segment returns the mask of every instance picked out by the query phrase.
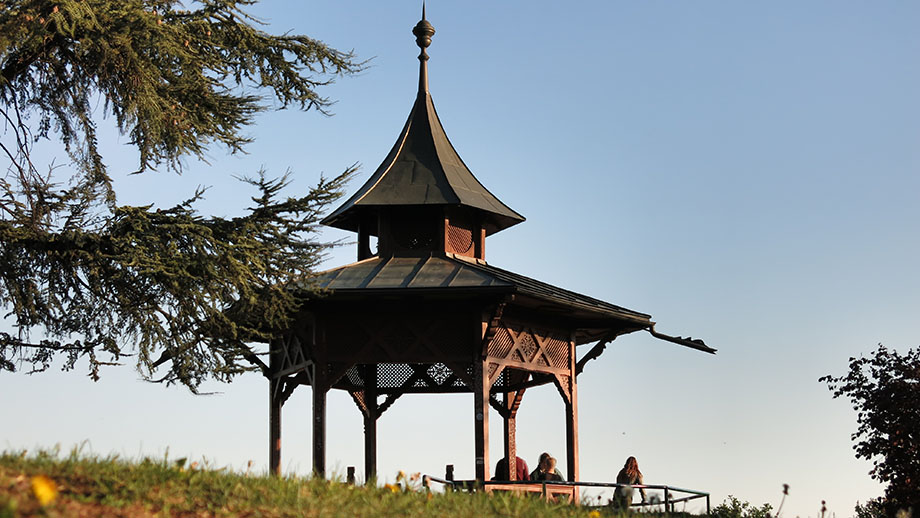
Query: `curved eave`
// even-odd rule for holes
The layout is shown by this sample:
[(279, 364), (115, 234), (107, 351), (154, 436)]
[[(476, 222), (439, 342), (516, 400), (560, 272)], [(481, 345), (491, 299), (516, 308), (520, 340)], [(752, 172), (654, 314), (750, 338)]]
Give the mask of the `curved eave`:
[(460, 157), (448, 138), (438, 117), (430, 93), (420, 92), (399, 137), (383, 162), (355, 194), (322, 221), (325, 225), (356, 232), (363, 216), (385, 207), (398, 206), (457, 206), (469, 208), (480, 214), (489, 235), (524, 221), (524, 217), (503, 203), (478, 181)]

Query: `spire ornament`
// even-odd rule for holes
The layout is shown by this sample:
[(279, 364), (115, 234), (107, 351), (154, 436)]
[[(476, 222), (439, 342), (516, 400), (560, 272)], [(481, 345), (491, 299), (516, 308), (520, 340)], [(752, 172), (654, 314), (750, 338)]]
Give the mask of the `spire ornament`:
[(416, 42), (421, 51), (418, 57), (420, 61), (419, 88), (419, 94), (428, 92), (428, 80), (427, 61), (429, 57), (425, 49), (431, 44), (431, 39), (435, 32), (434, 27), (426, 20), (425, 13), (425, 5), (423, 2), (422, 18), (411, 31), (416, 37)]

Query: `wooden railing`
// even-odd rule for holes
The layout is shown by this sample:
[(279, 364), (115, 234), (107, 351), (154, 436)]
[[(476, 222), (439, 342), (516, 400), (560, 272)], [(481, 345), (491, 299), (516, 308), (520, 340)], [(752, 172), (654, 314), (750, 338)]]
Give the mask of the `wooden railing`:
[(430, 487), (431, 482), (436, 482), (454, 490), (493, 492), (500, 491), (539, 495), (548, 500), (557, 500), (562, 497), (569, 502), (579, 505), (583, 503), (579, 501), (579, 488), (607, 488), (615, 490), (620, 487), (626, 486), (636, 489), (645, 489), (662, 490), (664, 495), (663, 499), (631, 504), (637, 507), (663, 505), (666, 512), (674, 512), (677, 504), (699, 499), (705, 499), (706, 511), (707, 516), (711, 512), (710, 493), (667, 485), (655, 485), (651, 484), (635, 485), (601, 482), (535, 481), (487, 481), (483, 482), (474, 480), (451, 480), (427, 475), (423, 475), (423, 483), (424, 487)]

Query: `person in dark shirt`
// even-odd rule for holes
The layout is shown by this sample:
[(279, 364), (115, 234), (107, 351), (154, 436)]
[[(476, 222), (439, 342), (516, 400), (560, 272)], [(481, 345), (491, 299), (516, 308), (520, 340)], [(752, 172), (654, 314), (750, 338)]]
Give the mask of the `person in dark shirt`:
[(530, 480), (537, 481), (563, 481), (564, 479), (561, 472), (556, 467), (556, 459), (546, 452), (541, 454), (538, 463), (538, 467), (530, 475)]
[[(501, 480), (503, 481), (510, 480), (509, 475), (507, 458), (503, 458), (496, 463), (495, 474), (491, 480)], [(516, 480), (521, 481), (526, 481), (530, 480), (528, 467), (525, 461), (521, 457), (516, 457)]]

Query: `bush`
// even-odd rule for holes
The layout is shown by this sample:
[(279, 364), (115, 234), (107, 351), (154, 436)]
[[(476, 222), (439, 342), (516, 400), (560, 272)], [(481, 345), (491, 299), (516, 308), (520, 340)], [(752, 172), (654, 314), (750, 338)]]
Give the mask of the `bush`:
[(730, 494), (725, 501), (711, 510), (711, 516), (715, 518), (771, 518), (772, 505), (766, 503), (759, 508), (752, 505), (748, 502), (742, 502)]

